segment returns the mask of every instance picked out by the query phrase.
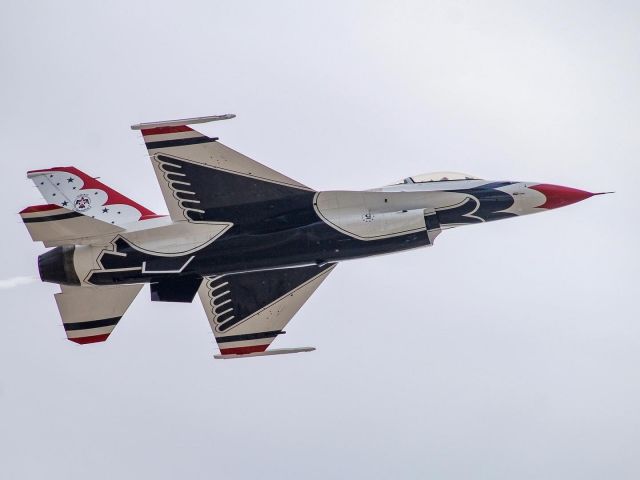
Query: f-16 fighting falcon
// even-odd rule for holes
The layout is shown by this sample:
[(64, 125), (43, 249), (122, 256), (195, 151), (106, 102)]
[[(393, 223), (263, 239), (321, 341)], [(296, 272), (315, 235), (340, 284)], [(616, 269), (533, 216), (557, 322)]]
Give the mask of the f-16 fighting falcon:
[(439, 172), (408, 177), (398, 183), (365, 191), (316, 191), (237, 152), (187, 126), (206, 122), (234, 118), (234, 114), (133, 125), (142, 133), (169, 215), (158, 215), (74, 167), (52, 167), (27, 173), (40, 191), (47, 204), (26, 207), (20, 214), (33, 240), (52, 248), (37, 258), (41, 280), (61, 285), (55, 298), (68, 339), (81, 345), (106, 341), (144, 284), (149, 283), (152, 302), (191, 302), (198, 293), (221, 353), (215, 358), (233, 358), (310, 351), (310, 347), (267, 350), (294, 315), (341, 261), (429, 246), (444, 229), (531, 214), (576, 203), (596, 194), (586, 191), (538, 182), (489, 181), (465, 174)]

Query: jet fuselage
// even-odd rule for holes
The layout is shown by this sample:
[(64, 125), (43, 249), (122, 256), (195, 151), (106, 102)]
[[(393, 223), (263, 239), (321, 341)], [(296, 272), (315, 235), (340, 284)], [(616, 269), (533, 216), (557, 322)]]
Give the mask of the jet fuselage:
[[(435, 238), (443, 229), (509, 218), (538, 212), (575, 202), (591, 196), (589, 192), (533, 182), (488, 181), (472, 179), (432, 181), (420, 183), (403, 183), (366, 191), (301, 192), (286, 198), (255, 202), (243, 208), (242, 222), (233, 222), (224, 235), (199, 249), (180, 254), (154, 250), (138, 240), (145, 231), (144, 224), (148, 222), (150, 230), (160, 231), (168, 226), (163, 218), (139, 222), (135, 231), (122, 233), (112, 239), (108, 248), (85, 245), (62, 249), (58, 248), (44, 254), (40, 262), (42, 279), (65, 284), (107, 285), (161, 281), (168, 276), (197, 277), (310, 265), (320, 265), (432, 245)], [(184, 231), (176, 227), (174, 235), (165, 239), (165, 243), (177, 245), (185, 242)], [(225, 216), (216, 211), (210, 218), (225, 222)], [(66, 271), (60, 268), (64, 264), (68, 265)]]
[(55, 297), (67, 338), (79, 345), (106, 341), (144, 284), (149, 282), (152, 301), (191, 302), (198, 294), (220, 350), (219, 359), (309, 351), (313, 348), (266, 350), (300, 308), (341, 261), (429, 246), (444, 229), (510, 218), (564, 206), (588, 198), (591, 192), (535, 182), (487, 181), (467, 175), (444, 172), (409, 177), (395, 184), (366, 191), (317, 191), (258, 162), (187, 126), (191, 124), (230, 119), (232, 114), (134, 125), (142, 134), (169, 215), (159, 215), (74, 167), (52, 167), (27, 173), (48, 203), (29, 206), (19, 213), (32, 238), (54, 248), (37, 257), (41, 280), (62, 285)]

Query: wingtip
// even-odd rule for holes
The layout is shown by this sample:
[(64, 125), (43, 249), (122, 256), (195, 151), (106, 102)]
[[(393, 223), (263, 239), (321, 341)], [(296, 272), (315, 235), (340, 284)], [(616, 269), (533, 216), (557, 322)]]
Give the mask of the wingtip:
[(242, 354), (224, 354), (214, 355), (214, 359), (223, 359), (246, 358), (264, 356), (270, 356), (287, 354), (298, 353), (303, 353), (315, 351), (317, 349), (314, 347), (299, 347), (297, 348), (285, 348), (268, 350), (259, 352), (255, 352)]
[(170, 120), (135, 124), (130, 127), (133, 130), (138, 130), (155, 128), (160, 127), (173, 127), (212, 122), (232, 119), (237, 116), (234, 114), (223, 114), (221, 115), (217, 115)]

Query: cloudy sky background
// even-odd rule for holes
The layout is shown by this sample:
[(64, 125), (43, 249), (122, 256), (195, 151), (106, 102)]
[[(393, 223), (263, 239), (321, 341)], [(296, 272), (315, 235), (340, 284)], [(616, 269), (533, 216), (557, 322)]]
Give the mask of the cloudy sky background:
[[(0, 137), (4, 174), (1, 203), (5, 228), (0, 287), (0, 478), (339, 478), (636, 479), (640, 474), (640, 365), (638, 211), (640, 95), (640, 8), (636, 2), (551, 1), (531, 2), (333, 2), (84, 2), (6, 1), (0, 16)], [(539, 181), (616, 194), (540, 215), (448, 231), (439, 237), (434, 248), (341, 264), (300, 312), (277, 346), (317, 346), (314, 354), (215, 362), (215, 343), (198, 300), (190, 305), (150, 303), (147, 289), (138, 297), (107, 343), (82, 347), (66, 341), (53, 297), (57, 286), (30, 281), (43, 246), (32, 243), (16, 212), (42, 200), (24, 174), (29, 169), (74, 164), (155, 211), (166, 211), (140, 136), (128, 128), (132, 123), (229, 112), (239, 115), (235, 120), (202, 126), (202, 131), (285, 174), (319, 190), (373, 188), (412, 174), (438, 170), (461, 170), (487, 179)]]

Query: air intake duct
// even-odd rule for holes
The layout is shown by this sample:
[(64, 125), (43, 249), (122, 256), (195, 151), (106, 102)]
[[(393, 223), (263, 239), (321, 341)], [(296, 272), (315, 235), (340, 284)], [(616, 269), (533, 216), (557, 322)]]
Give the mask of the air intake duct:
[(71, 245), (65, 245), (56, 247), (46, 252), (38, 257), (38, 268), (41, 280), (47, 282), (65, 285), (80, 285), (80, 281), (75, 271), (73, 258), (74, 256), (75, 246)]

